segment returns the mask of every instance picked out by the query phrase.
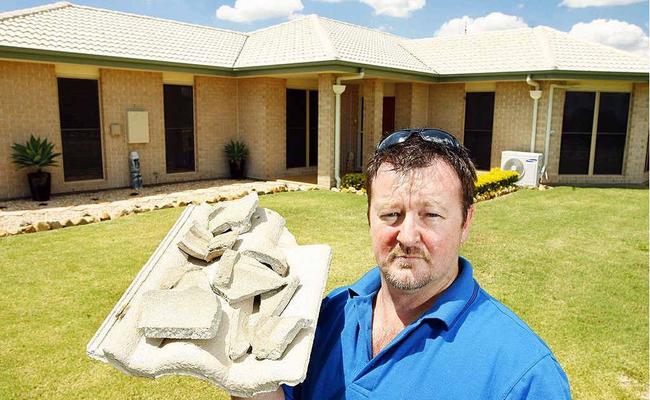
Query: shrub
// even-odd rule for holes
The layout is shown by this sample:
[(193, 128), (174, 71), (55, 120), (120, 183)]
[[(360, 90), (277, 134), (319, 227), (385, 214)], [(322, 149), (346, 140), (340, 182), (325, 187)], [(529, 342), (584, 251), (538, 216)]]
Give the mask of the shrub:
[(362, 173), (349, 173), (342, 176), (341, 187), (344, 188), (353, 188), (357, 190), (363, 189), (365, 185), (365, 175)]
[(246, 160), (248, 156), (249, 152), (246, 145), (243, 141), (239, 141), (232, 139), (224, 146), (224, 150), (227, 158), (230, 161)]
[(483, 200), (498, 196), (498, 195), (512, 191), (517, 189), (514, 185), (519, 179), (519, 174), (515, 171), (506, 171), (499, 168), (493, 168), (487, 173), (478, 176), (475, 185), (475, 200)]
[(61, 153), (54, 153), (54, 145), (45, 138), (37, 138), (31, 135), (28, 141), (23, 145), (15, 142), (12, 146), (12, 162), (19, 168), (32, 167), (36, 167), (39, 172), (45, 167), (57, 165), (56, 157), (60, 156)]

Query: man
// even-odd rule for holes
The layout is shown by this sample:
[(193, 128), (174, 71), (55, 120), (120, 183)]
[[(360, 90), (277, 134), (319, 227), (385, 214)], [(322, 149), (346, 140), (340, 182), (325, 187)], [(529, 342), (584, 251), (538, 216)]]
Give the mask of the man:
[(459, 256), (459, 247), (467, 240), (473, 216), (473, 192), (476, 173), (465, 148), (450, 134), (436, 129), (398, 131), (385, 138), (379, 145), (367, 168), (368, 217), (373, 250), (378, 265), (353, 285), (335, 290), (323, 300), (306, 380), (301, 385), (259, 397), (266, 399), (355, 399), (570, 399), (568, 379), (549, 349), (522, 320), (480, 288), (472, 276), (472, 264)]

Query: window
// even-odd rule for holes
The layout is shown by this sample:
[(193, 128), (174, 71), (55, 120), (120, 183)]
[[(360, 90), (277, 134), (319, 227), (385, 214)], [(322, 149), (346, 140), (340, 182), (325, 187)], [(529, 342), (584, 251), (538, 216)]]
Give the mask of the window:
[(165, 133), (166, 169), (167, 173), (190, 172), (195, 170), (194, 137), (193, 98), (193, 90), (192, 86), (171, 85), (164, 85), (164, 111)]
[(314, 91), (294, 89), (287, 89), (286, 94), (286, 167), (290, 168), (310, 166), (316, 166), (318, 154), (318, 92)]
[(98, 80), (57, 78), (58, 93), (64, 174), (65, 181), (75, 181), (97, 179), (103, 179), (99, 101), (98, 92)]
[(559, 174), (596, 174), (622, 174), (628, 119), (630, 94), (626, 93), (582, 92), (567, 92), (565, 100), (561, 142)]
[(486, 170), (490, 169), (492, 137), (494, 110), (494, 92), (472, 92), (466, 94), (464, 142), (477, 169)]

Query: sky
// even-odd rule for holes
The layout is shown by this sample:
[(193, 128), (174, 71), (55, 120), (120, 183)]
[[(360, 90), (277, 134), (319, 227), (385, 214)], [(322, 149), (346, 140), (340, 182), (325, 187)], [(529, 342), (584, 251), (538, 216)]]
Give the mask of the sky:
[[(244, 32), (249, 32), (305, 15), (314, 14), (381, 30), (409, 38), (417, 38), (523, 27), (548, 26), (583, 39), (594, 41), (624, 50), (647, 58), (650, 41), (648, 35), (649, 6), (647, 0), (300, 0), (195, 0), (191, 1), (169, 0), (74, 0), (76, 4), (127, 12)], [(53, 2), (34, 0), (0, 0), (0, 12), (36, 6)]]

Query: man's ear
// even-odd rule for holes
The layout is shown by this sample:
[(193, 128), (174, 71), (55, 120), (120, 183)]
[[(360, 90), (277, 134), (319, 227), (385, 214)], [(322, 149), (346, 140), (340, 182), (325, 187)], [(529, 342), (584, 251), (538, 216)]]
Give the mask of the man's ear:
[(461, 238), (461, 243), (465, 243), (469, 237), (469, 233), (472, 223), (473, 219), (474, 207), (472, 204), (467, 211), (467, 214), (464, 222), (462, 227)]

